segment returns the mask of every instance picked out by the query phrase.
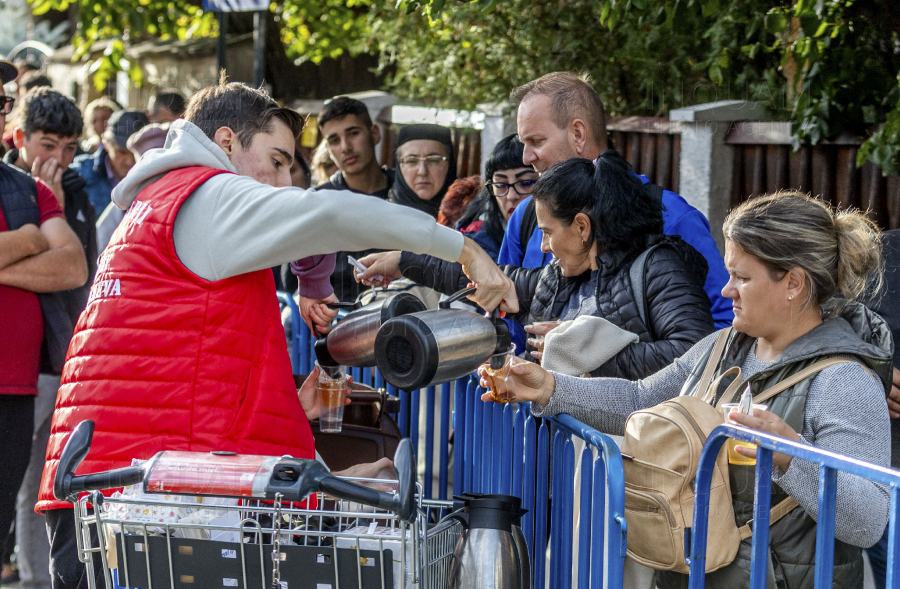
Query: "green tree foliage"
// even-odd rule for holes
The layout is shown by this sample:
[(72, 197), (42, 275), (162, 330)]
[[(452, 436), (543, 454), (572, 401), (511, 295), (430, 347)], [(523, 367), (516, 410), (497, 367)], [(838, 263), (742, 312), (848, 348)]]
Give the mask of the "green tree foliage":
[(470, 104), (487, 99), (494, 84), (493, 97), (539, 74), (563, 68), (591, 72), (598, 90), (614, 114), (654, 114), (679, 105), (694, 104), (717, 98), (746, 98), (765, 101), (777, 117), (791, 118), (797, 148), (801, 143), (817, 143), (845, 132), (869, 136), (859, 153), (859, 165), (870, 159), (890, 174), (900, 174), (900, 4), (887, 0), (603, 0), (592, 2), (529, 2), (525, 0), (497, 0), (490, 12), (482, 10), (483, 0), (462, 4), (443, 3), (438, 0), (410, 0), (410, 7), (424, 16), (407, 15), (381, 27), (379, 34), (385, 56), (398, 67), (392, 82), (397, 90), (427, 101)]
[[(774, 109), (784, 106), (775, 77), (769, 73), (777, 68), (779, 57), (766, 50), (745, 54), (740, 50), (750, 40), (773, 45), (777, 37), (765, 31), (765, 16), (769, 3), (758, 0), (734, 1), (711, 14), (699, 3), (658, 2), (633, 18), (621, 19), (605, 10), (605, 3), (592, 0), (543, 1), (499, 0), (485, 12), (481, 2), (448, 5), (438, 14), (431, 6), (386, 18), (383, 11), (373, 13), (370, 36), (380, 42), (383, 68), (396, 68), (389, 82), (396, 92), (433, 104), (467, 107), (504, 98), (512, 88), (550, 71), (569, 70), (588, 72), (611, 114), (649, 115), (666, 113), (671, 108), (719, 99), (752, 97), (768, 101)], [(602, 26), (603, 20), (615, 26)]]
[[(791, 119), (797, 143), (814, 143), (846, 132), (870, 135), (859, 154), (859, 164), (870, 159), (890, 173), (900, 173), (900, 4), (892, 0), (471, 0), (283, 0), (270, 5), (288, 55), (298, 62), (367, 51), (380, 53), (382, 68), (394, 93), (433, 105), (460, 108), (503, 99), (511, 89), (546, 72), (565, 69), (588, 72), (611, 114), (644, 115), (666, 114), (672, 108), (727, 98), (762, 100), (777, 117)], [(147, 38), (187, 38), (217, 34), (215, 16), (202, 10), (198, 0), (31, 0), (35, 14), (79, 6), (75, 43), (80, 58), (97, 39), (114, 39), (97, 65), (96, 83), (102, 86), (117, 70), (124, 69), (139, 83), (142, 72), (124, 59), (126, 45)]]
[[(82, 58), (98, 40), (113, 40), (95, 65), (94, 84), (101, 90), (118, 71), (126, 70), (135, 83), (140, 84), (143, 76), (140, 68), (125, 59), (126, 44), (151, 39), (185, 39), (218, 35), (217, 21), (214, 13), (203, 11), (199, 0), (30, 0), (34, 14), (40, 15), (52, 10), (66, 11), (73, 4), (78, 7), (76, 32), (73, 42), (76, 47), (75, 59)], [(338, 57), (345, 51), (356, 53), (369, 49), (365, 39), (371, 3), (364, 0), (288, 0), (270, 5), (288, 56), (299, 63), (308, 60), (318, 64), (326, 57)]]

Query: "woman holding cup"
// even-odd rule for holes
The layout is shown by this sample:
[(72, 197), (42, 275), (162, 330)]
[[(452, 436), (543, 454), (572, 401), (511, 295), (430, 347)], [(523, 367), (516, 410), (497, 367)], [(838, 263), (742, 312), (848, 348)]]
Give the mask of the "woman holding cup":
[[(749, 414), (731, 412), (728, 417), (735, 423), (889, 467), (890, 461), (890, 434), (885, 397), (890, 388), (892, 347), (889, 330), (881, 319), (855, 300), (865, 294), (872, 278), (881, 283), (879, 230), (859, 212), (834, 212), (827, 204), (794, 191), (749, 200), (731, 212), (722, 227), (726, 240), (725, 262), (731, 278), (721, 292), (733, 301), (735, 320), (715, 376), (739, 366), (754, 396), (825, 358), (842, 357), (853, 361), (825, 368), (767, 400), (768, 410), (755, 409)], [(493, 383), (483, 370), (482, 385), (509, 388), (518, 401), (532, 401), (532, 412), (539, 417), (565, 412), (604, 432), (622, 433), (627, 415), (680, 395), (695, 394), (716, 337), (715, 333), (700, 341), (668, 367), (638, 382), (611, 378), (581, 379), (548, 372), (531, 363), (513, 364), (504, 383)], [(774, 574), (790, 588), (813, 587), (819, 466), (783, 454), (773, 454), (773, 504), (790, 495), (800, 506), (770, 528), (770, 543)], [(861, 549), (879, 541), (888, 519), (889, 495), (885, 488), (846, 473), (838, 473), (834, 580), (837, 587), (863, 586)], [(706, 576), (707, 587), (748, 587), (749, 581), (750, 539), (743, 542), (733, 563)], [(731, 467), (733, 501), (738, 527), (752, 518), (752, 467)], [(687, 576), (659, 571), (656, 582), (661, 589), (687, 586)], [(738, 448), (736, 453), (755, 459), (756, 449)], [(719, 387), (716, 402), (724, 394), (724, 385)]]

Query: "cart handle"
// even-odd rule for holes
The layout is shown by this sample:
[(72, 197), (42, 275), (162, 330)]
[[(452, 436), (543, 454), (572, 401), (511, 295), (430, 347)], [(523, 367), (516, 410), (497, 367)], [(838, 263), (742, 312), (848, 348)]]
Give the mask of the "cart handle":
[(319, 483), (321, 491), (342, 499), (350, 500), (388, 510), (398, 515), (401, 520), (411, 522), (415, 520), (417, 513), (415, 499), (416, 463), (413, 455), (412, 444), (408, 438), (404, 438), (400, 442), (394, 456), (394, 467), (398, 474), (399, 490), (397, 494), (382, 492), (347, 481), (330, 475), (323, 478)]
[[(299, 477), (291, 481), (270, 480), (267, 491), (271, 496), (280, 491), (291, 500), (300, 501), (313, 492), (322, 491), (335, 497), (389, 510), (408, 522), (414, 521), (417, 514), (415, 498), (416, 482), (416, 464), (411, 441), (405, 438), (400, 441), (394, 456), (394, 467), (398, 474), (399, 492), (395, 494), (382, 492), (344, 480), (329, 474), (321, 464), (314, 460), (282, 459), (295, 461), (300, 473)], [(79, 492), (116, 488), (141, 482), (145, 476), (141, 466), (130, 466), (109, 471), (77, 476), (75, 472), (89, 452), (95, 424), (88, 419), (79, 423), (73, 430), (62, 451), (53, 485), (54, 495), (60, 501), (76, 502)]]
[(138, 466), (131, 466), (104, 472), (80, 476), (75, 476), (75, 472), (87, 455), (90, 449), (94, 428), (94, 423), (88, 419), (76, 425), (69, 437), (62, 452), (58, 465), (53, 487), (54, 495), (57, 500), (75, 502), (80, 492), (90, 490), (115, 488), (137, 483), (143, 481), (143, 470)]

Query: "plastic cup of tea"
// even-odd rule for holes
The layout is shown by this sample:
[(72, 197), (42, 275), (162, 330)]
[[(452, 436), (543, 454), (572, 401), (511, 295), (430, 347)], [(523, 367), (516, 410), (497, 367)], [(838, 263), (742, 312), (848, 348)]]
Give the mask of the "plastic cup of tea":
[[(757, 445), (752, 443), (728, 438), (727, 443), (729, 464), (740, 465), (755, 465), (757, 460), (737, 453), (736, 448), (739, 446), (755, 449)], [(737, 423), (728, 417), (734, 411), (738, 411), (739, 403), (726, 403), (721, 406), (723, 410), (725, 419), (729, 423)], [(752, 404), (752, 409), (767, 410), (767, 405), (761, 404)]]
[(321, 407), (319, 418), (320, 431), (324, 433), (341, 433), (344, 410), (345, 389), (347, 388), (347, 382), (346, 367), (342, 366), (335, 367), (327, 366), (321, 366), (317, 363), (316, 365), (319, 369), (318, 378), (316, 384), (316, 394), (320, 397)]
[[(515, 355), (516, 346), (513, 343), (506, 351), (492, 355), (488, 360), (486, 364), (488, 373), (494, 385), (498, 382), (506, 383), (512, 360)], [(491, 386), (490, 391), (493, 401), (499, 403), (506, 403), (515, 399), (515, 394), (508, 389), (503, 392), (497, 391), (496, 386)]]

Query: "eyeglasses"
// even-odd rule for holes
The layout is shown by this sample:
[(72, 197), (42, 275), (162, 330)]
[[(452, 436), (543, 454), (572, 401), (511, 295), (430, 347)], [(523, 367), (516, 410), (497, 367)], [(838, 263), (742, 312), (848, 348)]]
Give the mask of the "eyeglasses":
[(519, 196), (528, 196), (532, 194), (536, 180), (530, 179), (523, 179), (514, 183), (488, 182), (486, 185), (491, 187), (493, 194), (498, 197), (507, 195), (511, 186)]
[(15, 104), (16, 99), (14, 97), (6, 96), (0, 96), (0, 114), (7, 115), (11, 113)]
[(436, 168), (448, 161), (448, 156), (431, 155), (423, 157), (413, 156), (406, 156), (400, 160), (400, 164), (402, 167), (410, 169), (417, 168), (421, 161), (425, 163), (426, 167), (431, 169)]

